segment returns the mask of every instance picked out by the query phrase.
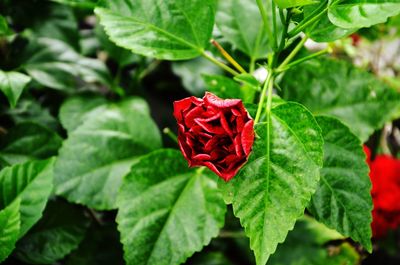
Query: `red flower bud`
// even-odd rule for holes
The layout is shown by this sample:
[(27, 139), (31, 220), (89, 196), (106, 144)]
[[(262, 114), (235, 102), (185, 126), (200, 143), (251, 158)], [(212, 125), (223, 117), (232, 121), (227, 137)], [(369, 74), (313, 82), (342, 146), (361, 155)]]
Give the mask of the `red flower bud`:
[(253, 127), (254, 123), (250, 116), (244, 107), (242, 101), (238, 99), (230, 99), (224, 100), (219, 98), (211, 93), (207, 92), (203, 99), (194, 97), (190, 97), (174, 102), (174, 115), (178, 124), (178, 140), (180, 148), (184, 156), (188, 161), (190, 167), (199, 166), (206, 166), (226, 181), (228, 181), (235, 176), (238, 171), (248, 159), (254, 140), (254, 131)]
[(370, 152), (368, 148), (364, 147), (364, 150), (367, 155), (367, 161), (370, 167), (370, 176), (372, 183), (372, 189), (371, 193), (373, 200), (374, 208), (372, 213), (373, 217), (372, 228), (374, 237), (379, 238), (384, 236), (391, 230), (397, 229), (400, 225), (400, 161), (388, 155), (377, 155), (373, 161), (370, 160)]

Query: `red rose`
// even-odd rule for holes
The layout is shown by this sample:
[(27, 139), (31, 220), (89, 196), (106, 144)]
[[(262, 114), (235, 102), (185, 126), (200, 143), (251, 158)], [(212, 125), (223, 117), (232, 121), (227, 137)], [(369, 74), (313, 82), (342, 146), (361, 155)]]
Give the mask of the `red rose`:
[(370, 152), (367, 148), (363, 148), (367, 154), (367, 161), (370, 167), (370, 176), (372, 184), (372, 189), (371, 193), (373, 200), (374, 208), (372, 213), (373, 217), (372, 228), (374, 237), (377, 238), (384, 236), (391, 230), (397, 229), (400, 225), (400, 161), (388, 155), (377, 155), (373, 161), (370, 160)]
[(174, 102), (174, 115), (178, 124), (178, 140), (180, 148), (184, 156), (188, 161), (190, 167), (197, 166), (206, 166), (226, 181), (231, 180), (247, 160), (254, 141), (254, 136), (253, 121), (243, 105), (242, 101), (238, 99), (230, 99), (224, 100), (219, 98), (211, 93), (206, 92), (203, 99), (194, 97), (190, 97)]

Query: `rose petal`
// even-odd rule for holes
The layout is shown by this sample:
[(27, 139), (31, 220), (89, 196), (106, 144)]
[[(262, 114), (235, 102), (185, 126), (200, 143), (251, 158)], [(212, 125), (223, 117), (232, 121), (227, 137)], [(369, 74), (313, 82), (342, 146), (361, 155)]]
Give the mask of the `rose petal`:
[(198, 118), (195, 119), (195, 122), (205, 130), (206, 132), (214, 134), (224, 134), (225, 132), (225, 130), (220, 126), (211, 124), (211, 122), (216, 121), (218, 121), (220, 118), (221, 113), (217, 113), (217, 114), (211, 117), (206, 119)]
[(219, 162), (222, 163), (226, 163), (224, 164), (229, 165), (228, 168), (231, 167), (235, 166), (234, 161), (235, 163), (238, 159), (238, 156), (233, 154), (231, 154), (229, 155)]
[(242, 116), (242, 113), (241, 115), (240, 111), (237, 110), (233, 108), (232, 107), (231, 111), (234, 116)]
[(208, 152), (210, 152), (214, 149), (217, 144), (219, 140), (219, 138), (218, 137), (214, 137), (212, 138), (208, 141), (204, 147), (204, 150)]
[(245, 155), (248, 156), (252, 148), (252, 147), (254, 140), (254, 127), (253, 129), (254, 122), (253, 120), (249, 120), (244, 126), (241, 135), (241, 142)]
[(206, 160), (210, 160), (211, 158), (211, 156), (207, 154), (199, 154), (192, 157), (194, 158), (192, 159), (197, 160), (202, 160), (202, 161)]
[(179, 122), (183, 120), (183, 116), (182, 115), (183, 111), (188, 110), (192, 105), (193, 100), (192, 97), (190, 97), (177, 101), (176, 101), (173, 103), (174, 109), (173, 115), (177, 120)]
[(239, 99), (225, 99), (227, 100), (222, 99), (211, 93), (207, 92), (206, 91), (204, 98), (203, 98), (205, 103), (218, 108), (228, 108), (233, 107), (241, 103), (242, 101)]
[(221, 157), (225, 157), (226, 154), (227, 153), (221, 150), (217, 149), (216, 150), (212, 150), (210, 154), (211, 155), (211, 159), (212, 161), (220, 159)]
[(182, 133), (184, 133), (186, 130), (185, 126), (179, 123), (178, 126), (178, 131)]
[(220, 120), (222, 127), (231, 138), (233, 134), (233, 133), (231, 129), (230, 130), (230, 126), (227, 121), (223, 113), (221, 113), (220, 118)]
[(234, 143), (235, 151), (237, 156), (241, 156), (243, 155), (241, 139), (240, 135), (237, 135), (234, 140), (233, 143)]
[(217, 169), (217, 168), (213, 163), (209, 162), (204, 162), (204, 166), (208, 167), (211, 170), (219, 176), (225, 180), (225, 176), (222, 175), (224, 174)]
[(201, 117), (201, 115), (204, 111), (202, 107), (196, 106), (187, 113), (184, 115), (184, 119), (185, 125), (189, 128), (195, 125), (195, 119)]
[(178, 136), (178, 142), (180, 149), (182, 152), (185, 158), (185, 159), (189, 161), (189, 166), (190, 164), (190, 159), (192, 151), (191, 149), (186, 143), (184, 139), (181, 138), (183, 137)]
[(242, 117), (237, 117), (236, 120), (236, 130), (237, 132), (241, 132), (242, 131), (244, 126), (244, 122)]

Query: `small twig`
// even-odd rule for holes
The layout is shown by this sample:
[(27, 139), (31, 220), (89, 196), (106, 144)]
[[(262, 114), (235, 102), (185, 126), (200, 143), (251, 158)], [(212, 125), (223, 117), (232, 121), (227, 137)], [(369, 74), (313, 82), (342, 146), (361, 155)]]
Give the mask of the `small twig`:
[(202, 54), (202, 56), (215, 64), (220, 67), (234, 76), (241, 74), (227, 65), (221, 62), (205, 51), (203, 51)]
[(6, 135), (8, 132), (6, 129), (0, 126), (0, 134)]
[(214, 45), (226, 60), (230, 63), (241, 73), (246, 73), (246, 70), (230, 55), (216, 40), (212, 39), (210, 42)]
[(97, 212), (90, 208), (87, 208), (87, 211), (89, 215), (98, 225), (103, 226), (104, 224), (104, 222), (97, 216)]
[(171, 129), (167, 127), (163, 129), (163, 133), (167, 135), (171, 140), (178, 144), (177, 136), (170, 130)]

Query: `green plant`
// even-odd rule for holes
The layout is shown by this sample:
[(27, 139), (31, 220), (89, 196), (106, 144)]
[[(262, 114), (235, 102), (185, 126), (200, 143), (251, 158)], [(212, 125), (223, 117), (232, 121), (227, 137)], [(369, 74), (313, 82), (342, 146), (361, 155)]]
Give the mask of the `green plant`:
[[(361, 28), (372, 26), (400, 13), (400, 3), (395, 1), (227, 0), (180, 0), (48, 1), (39, 4), (32, 0), (0, 0), (0, 89), (3, 93), (1, 114), (0, 159), (0, 262), (10, 258), (33, 264), (52, 264), (60, 260), (62, 264), (181, 264), (217, 237), (222, 243), (226, 236), (237, 245), (248, 244), (237, 224), (230, 224), (232, 208), (250, 242), (256, 264), (356, 264), (361, 257), (346, 238), (359, 243), (366, 251), (371, 252), (371, 186), (362, 143), (387, 122), (400, 117), (400, 94), (370, 72), (330, 55), (333, 44), (313, 53), (303, 48), (306, 41), (330, 42), (344, 38)], [(165, 76), (165, 61), (172, 61), (172, 68), (192, 94), (202, 95), (205, 89), (223, 98), (241, 98), (254, 121), (255, 141), (248, 161), (231, 181), (225, 182), (206, 168), (189, 168), (181, 153), (165, 146), (176, 147), (173, 142), (162, 136), (154, 120), (172, 119), (172, 113), (163, 113), (158, 95), (169, 95), (165, 101), (172, 106), (173, 82)], [(219, 253), (205, 252), (189, 260), (189, 264), (234, 264)], [(333, 241), (339, 242), (331, 255), (325, 248)], [(265, 70), (267, 77), (257, 81), (254, 72)], [(172, 139), (177, 140), (171, 130), (166, 129)], [(111, 242), (111, 250), (104, 246), (103, 242)], [(123, 260), (119, 241), (123, 246)], [(26, 10), (33, 10), (29, 17)]]

